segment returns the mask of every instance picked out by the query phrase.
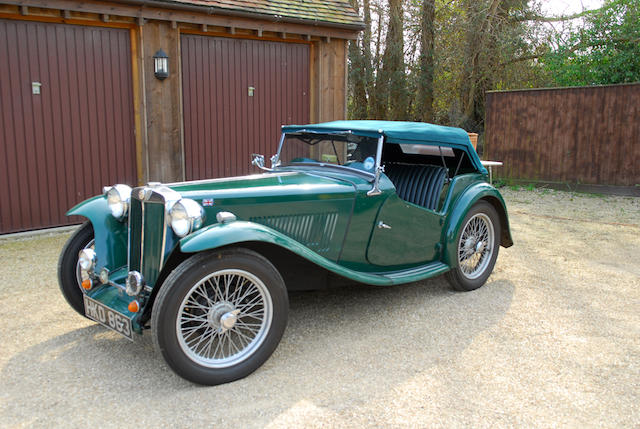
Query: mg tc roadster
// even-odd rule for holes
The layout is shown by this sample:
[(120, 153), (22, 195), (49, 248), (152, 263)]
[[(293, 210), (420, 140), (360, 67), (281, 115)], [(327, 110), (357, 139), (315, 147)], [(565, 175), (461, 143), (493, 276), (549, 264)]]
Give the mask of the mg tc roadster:
[(493, 270), (500, 246), (512, 246), (506, 207), (501, 195), (488, 181), (488, 175), (464, 130), (421, 123), (377, 121), (337, 121), (319, 124), (284, 126), (277, 151), (267, 169), (263, 155), (254, 155), (253, 164), (265, 172), (248, 176), (175, 183), (153, 183), (133, 188), (121, 183), (104, 189), (104, 193), (81, 203), (67, 213), (89, 219), (67, 241), (59, 261), (59, 284), (64, 297), (75, 311), (131, 339), (150, 329), (157, 349), (175, 373), (195, 383), (213, 385), (237, 380), (253, 372), (270, 357), (283, 335), (288, 317), (288, 291), (318, 289), (343, 280), (381, 287), (413, 282), (444, 274), (454, 289), (467, 292), (483, 285)]

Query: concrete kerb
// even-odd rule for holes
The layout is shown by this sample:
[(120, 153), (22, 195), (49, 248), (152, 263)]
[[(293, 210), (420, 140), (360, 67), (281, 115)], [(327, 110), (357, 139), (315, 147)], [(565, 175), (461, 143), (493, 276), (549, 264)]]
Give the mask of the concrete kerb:
[(66, 226), (49, 228), (15, 233), (12, 233), (0, 235), (0, 243), (7, 241), (16, 241), (34, 238), (36, 237), (51, 236), (57, 235), (74, 231), (80, 226), (78, 225), (69, 225), (71, 226)]

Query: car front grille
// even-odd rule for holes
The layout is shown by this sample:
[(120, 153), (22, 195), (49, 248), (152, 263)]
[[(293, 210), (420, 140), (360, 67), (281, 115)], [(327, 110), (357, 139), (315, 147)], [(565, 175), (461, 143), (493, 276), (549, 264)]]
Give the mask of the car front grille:
[(132, 191), (129, 216), (129, 240), (128, 259), (129, 271), (137, 271), (142, 274), (147, 285), (153, 286), (158, 276), (164, 262), (166, 231), (165, 209), (164, 198), (160, 193), (154, 192), (147, 188), (147, 197), (140, 199), (138, 193), (146, 188), (137, 188)]

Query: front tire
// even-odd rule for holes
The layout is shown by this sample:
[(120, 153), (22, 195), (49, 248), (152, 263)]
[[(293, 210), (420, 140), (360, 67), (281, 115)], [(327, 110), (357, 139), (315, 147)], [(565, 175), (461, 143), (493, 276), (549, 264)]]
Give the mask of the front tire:
[(91, 222), (84, 222), (68, 240), (63, 249), (59, 260), (58, 269), (58, 278), (60, 290), (68, 303), (76, 312), (85, 317), (84, 301), (83, 297), (84, 293), (81, 284), (84, 278), (78, 263), (79, 252), (86, 248), (93, 248), (94, 244), (94, 231)]
[(261, 366), (275, 350), (284, 332), (288, 316), (288, 297), (284, 282), (276, 269), (268, 260), (257, 253), (246, 249), (232, 249), (223, 251), (206, 252), (192, 256), (175, 269), (164, 282), (153, 306), (151, 323), (156, 347), (172, 370), (185, 379), (202, 385), (215, 385), (232, 381), (245, 377)]
[(464, 219), (456, 240), (457, 252), (456, 266), (446, 274), (446, 278), (455, 290), (462, 291), (469, 291), (474, 290), (484, 285), (493, 270), (499, 252), (500, 222), (498, 214), (493, 206), (485, 201), (480, 201), (470, 209)]

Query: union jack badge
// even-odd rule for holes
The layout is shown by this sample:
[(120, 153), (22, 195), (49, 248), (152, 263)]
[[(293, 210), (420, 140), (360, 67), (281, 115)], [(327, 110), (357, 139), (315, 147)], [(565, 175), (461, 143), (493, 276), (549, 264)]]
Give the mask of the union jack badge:
[(207, 207), (208, 206), (213, 206), (214, 204), (214, 199), (203, 199), (202, 202), (203, 206)]

